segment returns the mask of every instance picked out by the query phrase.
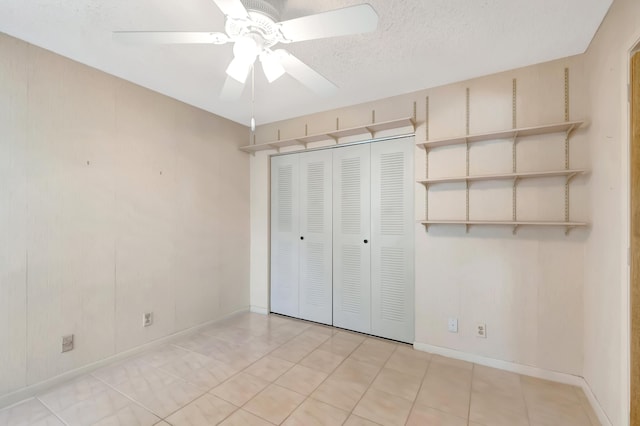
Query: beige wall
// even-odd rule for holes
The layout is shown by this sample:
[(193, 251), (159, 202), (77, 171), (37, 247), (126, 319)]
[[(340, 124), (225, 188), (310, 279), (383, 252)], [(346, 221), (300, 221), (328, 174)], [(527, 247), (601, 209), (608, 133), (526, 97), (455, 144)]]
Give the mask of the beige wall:
[[(581, 375), (583, 354), (583, 294), (584, 250), (590, 231), (578, 228), (565, 237), (563, 229), (521, 228), (514, 237), (510, 228), (472, 228), (467, 235), (463, 227), (433, 226), (427, 234), (422, 225), (415, 225), (416, 277), (416, 342), (570, 374)], [(512, 123), (512, 79), (517, 78), (517, 126), (522, 127), (564, 121), (564, 67), (571, 68), (571, 119), (587, 119), (583, 61), (579, 56), (371, 103), (262, 126), (257, 133), (258, 143), (276, 139), (279, 129), (282, 138), (303, 135), (306, 123), (310, 134), (335, 128), (337, 117), (342, 128), (367, 123), (375, 109), (377, 122), (413, 115), (413, 101), (417, 102), (416, 141), (425, 140), (425, 97), (429, 96), (429, 134), (431, 139), (465, 134), (465, 89), (470, 88), (470, 132), (475, 133), (510, 128)], [(257, 311), (268, 307), (268, 152), (262, 152), (251, 158), (252, 177), (252, 249), (251, 304)], [(562, 220), (564, 216), (564, 179), (556, 178), (536, 181), (524, 181), (519, 184), (518, 217), (522, 219)], [(564, 136), (556, 135), (521, 140), (518, 144), (518, 171), (564, 169)], [(473, 183), (470, 199), (470, 216), (474, 219), (511, 219), (512, 186), (510, 182)], [(511, 141), (475, 144), (471, 149), (470, 174), (509, 173), (512, 166)], [(465, 214), (465, 192), (461, 184), (434, 186), (430, 193), (430, 219), (462, 219)], [(430, 177), (465, 175), (465, 146), (435, 149), (430, 155)], [(588, 198), (589, 176), (573, 180), (571, 195), (571, 219), (589, 221)], [(574, 134), (571, 144), (571, 167), (589, 167), (588, 146), (585, 129)], [(424, 188), (416, 183), (416, 220), (424, 217)], [(425, 174), (424, 150), (415, 148), (416, 180)], [(487, 323), (488, 339), (477, 339), (473, 333), (478, 322)], [(459, 318), (459, 334), (447, 333), (447, 320), (450, 316)]]
[(589, 114), (592, 120), (589, 135), (593, 165), (591, 188), (591, 210), (594, 223), (593, 232), (586, 246), (584, 345), (584, 377), (614, 425), (628, 424), (628, 335), (629, 331), (628, 302), (628, 279), (627, 254), (629, 227), (628, 200), (628, 150), (629, 146), (627, 88), (629, 60), (629, 51), (640, 39), (640, 3), (636, 0), (615, 0), (585, 56), (588, 82)]
[[(0, 34), (0, 349), (0, 396), (171, 334), (220, 317), (248, 306), (249, 230), (249, 159), (236, 148), (246, 140), (247, 128)], [(60, 354), (61, 335), (75, 334), (76, 346), (72, 352)], [(153, 310), (155, 322), (150, 328), (141, 328), (142, 314)]]

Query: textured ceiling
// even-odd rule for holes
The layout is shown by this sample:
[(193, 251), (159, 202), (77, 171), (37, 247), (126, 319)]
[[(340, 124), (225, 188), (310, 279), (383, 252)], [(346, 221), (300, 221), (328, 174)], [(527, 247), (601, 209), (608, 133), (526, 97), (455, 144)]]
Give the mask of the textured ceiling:
[[(392, 96), (581, 53), (585, 51), (613, 0), (369, 0), (380, 16), (378, 31), (370, 34), (303, 42), (284, 46), (303, 61), (337, 84), (339, 91), (329, 98), (318, 97), (288, 75), (269, 85), (261, 72), (256, 72), (255, 118), (260, 124)], [(251, 114), (250, 88), (237, 101), (225, 102), (218, 97), (226, 76), (225, 69), (232, 56), (231, 46), (201, 45), (141, 46), (119, 45), (112, 40), (110, 32), (119, 30), (202, 31), (224, 31), (224, 17), (212, 0), (0, 0), (0, 31), (75, 60), (243, 124), (248, 124)], [(286, 0), (282, 20), (361, 3), (357, 0)]]

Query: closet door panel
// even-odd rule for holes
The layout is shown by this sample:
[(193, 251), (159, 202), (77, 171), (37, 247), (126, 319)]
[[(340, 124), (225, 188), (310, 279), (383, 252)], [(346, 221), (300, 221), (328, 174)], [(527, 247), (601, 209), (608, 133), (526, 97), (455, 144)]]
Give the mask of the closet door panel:
[(299, 168), (300, 172), (300, 272), (299, 293), (300, 318), (326, 324), (332, 324), (332, 152), (328, 150), (319, 151), (300, 154)]
[(299, 155), (294, 155), (272, 157), (271, 166), (271, 311), (277, 313), (295, 317), (299, 317), (299, 238), (300, 234), (299, 219)]
[(367, 144), (341, 148), (333, 150), (333, 189), (334, 211), (333, 242), (333, 313), (335, 326), (367, 333), (371, 333), (371, 302), (370, 279), (371, 270), (370, 253), (370, 146)]
[(413, 220), (413, 197), (414, 189), (413, 152), (415, 148), (413, 137), (371, 144), (371, 192), (372, 202), (371, 215), (372, 227), (371, 250), (372, 334), (396, 340), (412, 343), (414, 339), (414, 287), (413, 264), (414, 259)]

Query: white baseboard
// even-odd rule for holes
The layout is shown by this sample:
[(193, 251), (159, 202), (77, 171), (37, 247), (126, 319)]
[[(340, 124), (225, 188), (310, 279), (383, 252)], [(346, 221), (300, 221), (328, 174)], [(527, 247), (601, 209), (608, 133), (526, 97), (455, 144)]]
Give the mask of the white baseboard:
[(582, 388), (590, 404), (598, 418), (598, 419), (603, 426), (613, 426), (610, 420), (603, 409), (598, 400), (587, 381), (584, 378), (583, 381)]
[(265, 308), (257, 306), (252, 305), (250, 308), (250, 312), (264, 315), (268, 315), (269, 312), (267, 308)]
[(46, 380), (20, 389), (6, 395), (0, 397), (0, 409), (16, 404), (40, 394), (52, 388), (108, 365), (136, 355), (148, 350), (171, 343), (185, 336), (196, 332), (201, 329), (244, 312), (248, 312), (250, 308), (242, 308), (217, 319), (186, 329), (120, 353), (73, 370), (68, 371), (52, 378)]
[(424, 343), (414, 342), (413, 347), (417, 350), (436, 354), (450, 358), (457, 359), (477, 364), (538, 378), (575, 386), (582, 388), (599, 420), (603, 426), (611, 426), (611, 423), (585, 379), (579, 376), (511, 362), (500, 360), (479, 355), (447, 348), (432, 345)]

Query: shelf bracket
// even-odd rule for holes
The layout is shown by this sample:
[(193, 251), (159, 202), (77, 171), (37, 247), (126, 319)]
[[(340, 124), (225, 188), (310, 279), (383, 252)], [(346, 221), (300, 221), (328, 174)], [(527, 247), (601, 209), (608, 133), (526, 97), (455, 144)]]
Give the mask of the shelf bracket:
[(469, 231), (471, 225), (469, 224), (465, 224), (465, 233), (467, 233), (468, 235)]
[(371, 128), (367, 127), (365, 128), (370, 135), (370, 138), (373, 139), (375, 138), (375, 130), (374, 132)]
[(512, 235), (516, 235), (517, 233), (518, 227), (521, 225), (517, 224), (514, 224), (513, 227), (512, 231)]
[(566, 176), (566, 184), (567, 186), (576, 175), (577, 177), (577, 173), (572, 173)]
[(565, 236), (569, 235), (570, 231), (575, 227), (573, 226), (566, 226), (565, 231)]

